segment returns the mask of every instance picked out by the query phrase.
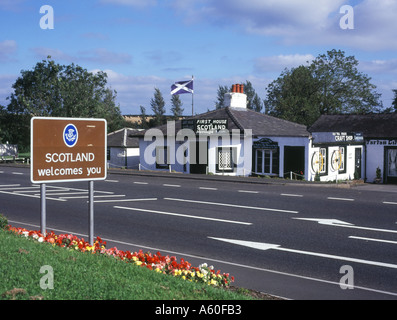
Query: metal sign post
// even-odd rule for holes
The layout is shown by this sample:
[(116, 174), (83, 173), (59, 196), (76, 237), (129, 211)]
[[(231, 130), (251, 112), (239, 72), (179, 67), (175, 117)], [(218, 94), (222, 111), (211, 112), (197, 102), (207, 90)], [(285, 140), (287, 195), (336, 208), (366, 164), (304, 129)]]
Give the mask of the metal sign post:
[(84, 181), (89, 181), (89, 206), (88, 210), (89, 222), (89, 242), (93, 246), (94, 232), (94, 180), (105, 180), (107, 175), (107, 123), (105, 119), (62, 118), (38, 117), (31, 118), (31, 183), (41, 183), (41, 231), (45, 236), (46, 232), (46, 183), (54, 183)]
[(89, 184), (89, 229), (89, 242), (91, 246), (93, 245), (94, 241), (94, 181), (90, 181)]
[(46, 234), (46, 183), (45, 185), (44, 183), (40, 185), (41, 203), (41, 232), (45, 238)]

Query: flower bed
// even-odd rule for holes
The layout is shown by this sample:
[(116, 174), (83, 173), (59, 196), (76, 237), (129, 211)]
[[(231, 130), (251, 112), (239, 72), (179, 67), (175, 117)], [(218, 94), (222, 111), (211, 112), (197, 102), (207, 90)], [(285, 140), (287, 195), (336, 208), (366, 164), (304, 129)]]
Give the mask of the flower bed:
[(39, 242), (43, 242), (51, 244), (54, 246), (64, 247), (70, 250), (76, 250), (82, 252), (87, 252), (93, 254), (104, 254), (137, 266), (145, 267), (156, 272), (171, 275), (188, 281), (201, 283), (209, 285), (227, 287), (234, 281), (234, 277), (226, 273), (221, 273), (219, 270), (215, 272), (213, 266), (208, 266), (205, 262), (197, 267), (193, 267), (189, 262), (181, 258), (178, 263), (176, 256), (164, 256), (159, 252), (153, 254), (149, 252), (145, 253), (141, 250), (138, 252), (123, 251), (115, 248), (106, 249), (106, 242), (98, 236), (92, 246), (82, 238), (69, 234), (63, 234), (57, 235), (51, 231), (45, 236), (38, 231), (33, 231), (23, 228), (19, 228), (8, 226), (8, 230), (20, 235), (33, 239)]

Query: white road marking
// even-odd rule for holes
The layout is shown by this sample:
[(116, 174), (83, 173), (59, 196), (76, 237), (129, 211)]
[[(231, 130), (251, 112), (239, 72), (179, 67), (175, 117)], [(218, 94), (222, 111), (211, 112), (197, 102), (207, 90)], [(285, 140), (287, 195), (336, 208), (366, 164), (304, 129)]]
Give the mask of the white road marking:
[(218, 190), (218, 188), (208, 187), (199, 187), (199, 189), (204, 190), (214, 190), (214, 191)]
[(111, 180), (107, 179), (104, 181), (113, 183), (117, 183), (120, 181), (116, 180)]
[(235, 224), (250, 225), (252, 225), (252, 223), (228, 220), (213, 218), (196, 216), (183, 214), (168, 212), (160, 211), (135, 208), (126, 207), (114, 206), (114, 208), (127, 210), (145, 212), (160, 214), (165, 215), (177, 216), (182, 217), (196, 219), (204, 220), (208, 220), (218, 222), (223, 222)]
[(147, 185), (149, 184), (146, 182), (133, 182), (134, 184)]
[(329, 200), (345, 201), (355, 201), (354, 199), (348, 198), (343, 198), (331, 197), (326, 198)]
[(397, 205), (397, 202), (385, 202), (387, 201), (383, 202), (383, 204)]
[(145, 198), (141, 199), (125, 199), (103, 200), (94, 200), (94, 203), (102, 203), (119, 202), (130, 202), (147, 201), (155, 201), (158, 199), (156, 198)]
[(238, 192), (243, 193), (249, 193), (256, 194), (260, 192), (256, 191), (244, 190), (238, 190)]
[(208, 237), (215, 240), (231, 243), (238, 245), (252, 248), (260, 250), (267, 250), (271, 249), (276, 250), (293, 253), (313, 256), (331, 259), (358, 263), (363, 264), (371, 265), (388, 268), (397, 269), (397, 265), (395, 264), (380, 262), (348, 257), (342, 256), (333, 255), (322, 253), (314, 252), (299, 250), (284, 248), (278, 245), (272, 244), (247, 241), (231, 239), (218, 238), (212, 237)]
[(292, 213), (296, 214), (300, 212), (296, 211), (292, 211), (288, 210), (276, 209), (260, 207), (247, 206), (231, 204), (221, 203), (203, 201), (193, 200), (182, 199), (170, 198), (163, 198), (166, 200), (175, 201), (186, 202), (204, 204), (220, 206), (234, 207), (239, 208), (250, 209), (254, 210), (269, 211), (279, 212), (288, 213)]
[(12, 172), (13, 175), (22, 175), (25, 173), (17, 172)]
[(163, 186), (170, 187), (175, 187), (178, 188), (182, 186), (180, 185), (167, 184), (163, 184)]
[(281, 194), (281, 196), (296, 197), (303, 197), (303, 195), (295, 194)]
[(349, 238), (354, 239), (370, 241), (380, 242), (393, 244), (397, 244), (397, 241), (393, 241), (380, 239), (370, 238), (354, 236), (349, 236)]
[[(26, 194), (13, 192), (1, 191), (0, 192), (1, 193), (15, 195), (20, 196), (36, 198), (40, 198), (40, 196)], [(64, 202), (68, 200), (66, 200), (57, 198), (53, 198), (49, 197), (46, 196), (46, 199), (49, 200), (59, 201)]]
[[(82, 194), (88, 195), (88, 191), (74, 192), (69, 192), (55, 193), (49, 192), (51, 193), (47, 193), (47, 189), (46, 192), (46, 194), (50, 194), (51, 196), (55, 196), (70, 195), (84, 195)], [(54, 191), (60, 191), (58, 190), (51, 190)], [(41, 195), (39, 194), (34, 194), (37, 195)], [(61, 198), (63, 198), (62, 196)]]
[(382, 232), (391, 233), (397, 233), (397, 230), (383, 229), (367, 227), (364, 227), (356, 226), (352, 224), (338, 220), (334, 219), (326, 219), (306, 218), (292, 218), (294, 219), (312, 221), (318, 222), (320, 224), (339, 227), (351, 228), (365, 230)]
[[(62, 199), (87, 199), (88, 197), (88, 195), (84, 195), (86, 196), (71, 196), (69, 197), (70, 196), (59, 197)], [(125, 195), (101, 195), (95, 196), (94, 194), (94, 198), (98, 198), (113, 197), (125, 197)]]

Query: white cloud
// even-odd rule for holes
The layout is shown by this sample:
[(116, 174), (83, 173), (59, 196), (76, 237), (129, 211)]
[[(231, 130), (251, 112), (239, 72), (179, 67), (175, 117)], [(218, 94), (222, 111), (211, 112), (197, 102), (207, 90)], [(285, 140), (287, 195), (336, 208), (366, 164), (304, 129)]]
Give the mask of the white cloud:
[(254, 67), (256, 71), (261, 72), (281, 72), (286, 68), (290, 69), (291, 68), (297, 67), (301, 65), (307, 65), (308, 61), (310, 63), (315, 57), (310, 54), (300, 55), (302, 54), (293, 54), (291, 55), (284, 55), (270, 56), (260, 57), (256, 59)]
[(12, 40), (5, 40), (1, 42), (0, 43), (0, 62), (7, 62), (15, 60), (14, 57), (15, 52), (16, 54), (17, 49), (17, 45), (16, 41)]
[(343, 0), (251, 0), (247, 1), (235, 0), (191, 0), (187, 3), (182, 0), (176, 0), (172, 2), (179, 13), (185, 16), (185, 21), (192, 23), (209, 23), (217, 25), (240, 27), (242, 31), (267, 36), (277, 37), (280, 43), (288, 45), (325, 45), (339, 47), (344, 46), (367, 50), (397, 49), (397, 43), (397, 21), (395, 13), (397, 12), (397, 0), (363, 0), (353, 5), (354, 21), (354, 30), (344, 30), (340, 28), (340, 21), (346, 13), (340, 13), (340, 8), (350, 2)]
[(387, 74), (397, 74), (397, 59), (384, 60), (378, 59), (379, 60), (365, 61), (361, 61), (360, 64), (360, 70), (361, 70), (367, 73), (376, 74), (382, 74), (386, 75)]
[[(108, 74), (108, 86), (117, 91), (117, 101), (120, 105), (122, 114), (140, 114), (140, 105), (145, 106), (147, 115), (152, 113), (150, 105), (150, 101), (153, 96), (155, 88), (159, 88), (162, 94), (166, 104), (166, 113), (171, 115), (171, 102), (170, 104), (171, 97), (170, 93), (172, 84), (176, 81), (192, 78), (188, 75), (177, 79), (171, 79), (154, 76), (140, 76), (123, 74), (109, 69), (102, 70)], [(214, 109), (219, 85), (225, 86), (230, 86), (235, 83), (242, 83), (248, 80), (252, 83), (254, 88), (261, 97), (264, 93), (264, 89), (271, 80), (250, 76), (246, 77), (237, 77), (212, 79), (194, 78), (194, 113), (203, 113)], [(192, 108), (192, 98), (190, 94), (180, 95), (184, 110), (184, 115), (191, 116)], [(94, 73), (99, 71), (99, 69), (89, 71)]]
[(127, 53), (119, 53), (110, 51), (104, 48), (99, 48), (91, 50), (81, 51), (73, 55), (71, 55), (59, 49), (48, 48), (44, 47), (32, 48), (32, 50), (38, 59), (44, 59), (48, 57), (46, 56), (51, 56), (52, 59), (56, 61), (64, 61), (69, 63), (90, 62), (107, 65), (114, 64), (130, 64), (132, 61), (132, 56)]
[(12, 86), (15, 82), (18, 77), (18, 75), (4, 74), (0, 76), (0, 105), (6, 106), (9, 102), (9, 101), (5, 99), (10, 96), (13, 91)]

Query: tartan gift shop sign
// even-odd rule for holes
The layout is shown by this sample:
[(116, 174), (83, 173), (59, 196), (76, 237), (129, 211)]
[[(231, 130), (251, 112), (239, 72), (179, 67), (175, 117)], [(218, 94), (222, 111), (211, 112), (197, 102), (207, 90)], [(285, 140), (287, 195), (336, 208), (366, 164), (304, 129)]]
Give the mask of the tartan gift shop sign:
[(73, 181), (87, 181), (102, 180), (106, 179), (107, 139), (107, 124), (105, 119), (60, 118), (36, 117), (31, 118), (31, 179), (32, 183), (64, 182)]

